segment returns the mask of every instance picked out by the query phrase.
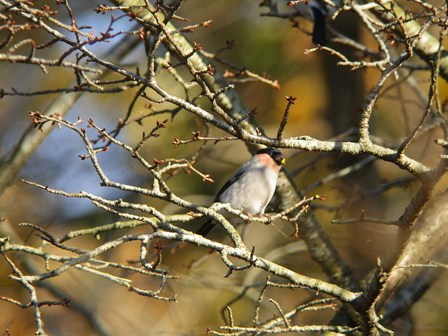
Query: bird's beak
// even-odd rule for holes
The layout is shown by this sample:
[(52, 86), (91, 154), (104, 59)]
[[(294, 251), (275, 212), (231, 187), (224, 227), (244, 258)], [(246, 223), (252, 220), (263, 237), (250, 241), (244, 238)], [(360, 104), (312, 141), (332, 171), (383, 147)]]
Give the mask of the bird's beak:
[(286, 158), (283, 157), (280, 162), (282, 164), (280, 165), (285, 165), (286, 163)]

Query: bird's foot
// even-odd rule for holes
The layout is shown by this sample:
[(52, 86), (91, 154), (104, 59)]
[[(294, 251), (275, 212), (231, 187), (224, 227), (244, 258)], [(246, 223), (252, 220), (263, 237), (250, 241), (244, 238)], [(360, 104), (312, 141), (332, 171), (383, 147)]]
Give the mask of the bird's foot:
[(247, 219), (245, 219), (246, 224), (247, 223), (251, 223), (253, 219), (253, 215), (248, 212), (244, 211), (242, 211), (242, 215), (243, 214), (247, 216)]
[(263, 214), (261, 217), (266, 219), (267, 221), (267, 222), (263, 224), (268, 225), (272, 223), (272, 216), (269, 214)]

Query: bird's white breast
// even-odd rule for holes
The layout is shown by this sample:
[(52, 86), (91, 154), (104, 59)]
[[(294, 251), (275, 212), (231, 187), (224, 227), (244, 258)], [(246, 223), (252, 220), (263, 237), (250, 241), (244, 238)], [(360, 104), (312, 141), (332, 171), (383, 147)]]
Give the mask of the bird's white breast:
[(229, 203), (233, 208), (242, 210), (254, 215), (258, 215), (264, 213), (266, 207), (273, 196), (276, 186), (278, 173), (272, 169), (263, 165), (258, 164), (254, 164), (251, 168), (241, 175), (239, 179), (232, 184), (228, 189), (223, 192), (219, 199), (220, 202), (225, 203)]

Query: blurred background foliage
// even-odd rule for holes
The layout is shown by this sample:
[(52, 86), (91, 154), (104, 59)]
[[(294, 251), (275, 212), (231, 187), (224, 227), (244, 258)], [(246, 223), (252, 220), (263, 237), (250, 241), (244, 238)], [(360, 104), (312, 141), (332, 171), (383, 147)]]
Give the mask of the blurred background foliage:
[[(196, 23), (212, 19), (210, 28), (201, 28), (187, 35), (190, 40), (199, 42), (206, 51), (213, 52), (224, 47), (232, 39), (236, 46), (220, 55), (226, 60), (279, 81), (279, 90), (258, 82), (236, 83), (236, 89), (249, 109), (256, 109), (256, 119), (267, 134), (274, 136), (286, 105), (285, 95), (298, 98), (292, 109), (285, 136), (307, 135), (320, 139), (329, 139), (356, 126), (366, 95), (380, 77), (377, 70), (352, 70), (336, 66), (336, 58), (321, 52), (306, 53), (313, 47), (310, 36), (293, 27), (290, 21), (260, 16), (263, 11), (257, 1), (218, 0), (210, 1), (188, 0), (178, 13)], [(133, 295), (91, 275), (71, 271), (53, 280), (71, 302), (85, 305), (88, 310), (102, 319), (112, 335), (203, 335), (207, 328), (223, 324), (220, 311), (241, 293), (247, 273), (240, 273), (224, 278), (226, 270), (217, 256), (189, 245), (175, 254), (166, 253), (163, 261), (180, 279), (170, 281), (170, 290), (180, 298), (177, 303), (152, 300)], [(414, 185), (392, 190), (379, 197), (350, 202), (352, 198), (404, 173), (388, 163), (374, 162), (360, 173), (308, 190), (307, 195), (326, 194), (326, 200), (315, 213), (341, 254), (361, 277), (373, 267), (378, 256), (385, 257), (393, 244), (394, 228), (377, 224), (331, 225), (331, 219), (357, 217), (364, 211), (380, 218), (393, 219), (400, 215), (415, 191)], [(24, 241), (38, 241), (30, 229), (17, 227), (17, 223), (30, 222), (51, 230), (57, 236), (73, 230), (109, 223), (120, 219), (96, 208), (85, 200), (58, 197), (24, 184), (16, 178), (0, 197), (0, 215), (9, 221)], [(84, 190), (110, 198), (122, 198), (144, 203), (149, 199), (99, 187), (99, 180), (89, 162), (80, 160), (77, 155), (84, 153), (84, 146), (76, 135), (68, 130), (55, 128), (21, 172), (19, 177), (72, 192)], [(213, 177), (215, 184), (203, 182), (200, 177), (182, 172), (171, 178), (168, 182), (176, 193), (204, 205), (210, 204), (215, 193), (226, 179), (249, 155), (243, 143), (221, 142), (209, 145), (197, 160), (197, 168)], [(195, 130), (203, 131), (203, 125), (190, 115), (182, 112), (174, 116), (166, 114), (144, 119), (141, 125), (134, 124), (126, 128), (119, 138), (129, 144), (137, 144), (144, 131), (152, 130), (157, 120), (168, 119), (167, 128), (144, 146), (141, 153), (148, 159), (187, 158), (194, 154), (199, 143), (173, 147), (173, 138), (188, 139)], [(401, 86), (392, 89), (377, 104), (372, 128), (375, 135), (389, 142), (404, 136), (404, 129), (418, 120), (424, 108), (408, 87)], [(43, 111), (57, 95), (7, 96), (0, 99), (0, 155), (5, 158), (31, 123), (28, 111)], [(66, 118), (70, 120), (91, 118), (105, 129), (112, 129), (125, 114), (136, 91), (130, 90), (116, 94), (84, 94)], [(36, 66), (2, 63), (0, 70), (0, 87), (26, 92), (69, 86), (73, 79), (71, 71), (52, 68), (46, 75)], [(300, 189), (359, 159), (336, 154), (307, 153), (285, 150), (288, 160), (286, 167)], [(418, 335), (448, 335), (447, 306), (438, 299), (446, 294), (446, 275), (439, 279), (438, 284), (412, 309)], [(124, 183), (144, 186), (150, 183), (147, 173), (128, 155), (114, 146), (101, 156), (103, 166), (110, 177)], [(95, 331), (79, 313), (64, 307), (43, 307), (44, 321), (50, 335), (94, 335)], [(283, 222), (274, 225), (251, 224), (246, 240), (248, 246), (255, 245), (259, 255), (268, 255), (273, 247), (293, 243), (292, 228)], [(0, 330), (11, 335), (32, 335), (35, 329), (31, 310), (23, 310), (0, 300)], [(110, 16), (97, 14), (92, 10), (101, 2), (82, 2), (72, 1), (78, 23), (88, 25), (97, 35), (107, 27)], [(276, 261), (298, 272), (317, 278), (324, 278), (317, 265), (312, 262), (303, 248)], [(409, 155), (430, 165), (441, 150), (432, 143), (437, 133), (430, 133), (410, 147)], [(314, 293), (306, 291), (287, 291), (270, 288), (266, 295), (282, 303), (285, 311), (313, 297)], [(254, 288), (232, 306), (237, 323), (250, 321), (259, 288)], [(0, 258), (0, 294), (27, 302), (27, 295), (8, 278), (9, 266)], [(336, 25), (374, 49), (373, 39), (349, 16), (337, 20)], [(140, 46), (126, 58), (128, 68), (145, 68), (144, 48)], [(127, 262), (138, 259), (138, 247), (130, 245), (114, 251), (114, 257)], [(299, 314), (297, 323), (326, 323), (330, 315), (310, 312)], [(158, 81), (182, 97), (184, 93), (167, 73), (162, 71)], [(132, 112), (136, 117), (148, 112), (147, 100), (139, 99)], [(429, 82), (428, 73), (422, 73), (415, 77), (425, 93)], [(95, 247), (99, 242), (91, 237), (77, 239), (77, 245)], [(258, 270), (250, 270), (253, 281), (262, 283), (267, 276)], [(448, 93), (447, 83), (440, 81), (440, 100), (445, 101)], [(114, 45), (115, 40), (93, 46), (100, 53)], [(277, 313), (268, 303), (261, 312), (264, 317)], [(128, 29), (134, 24), (123, 19), (115, 29)], [(160, 210), (176, 212), (180, 209), (160, 203)], [(34, 30), (29, 38), (39, 41), (46, 38)], [(310, 32), (311, 24), (300, 19), (300, 27)], [(55, 58), (60, 52), (56, 44), (49, 52)], [(110, 233), (97, 238), (101, 241), (119, 234)], [(348, 204), (334, 212), (327, 210), (342, 204)], [(147, 228), (141, 227), (131, 232), (146, 232)], [(42, 291), (50, 300), (51, 293)]]

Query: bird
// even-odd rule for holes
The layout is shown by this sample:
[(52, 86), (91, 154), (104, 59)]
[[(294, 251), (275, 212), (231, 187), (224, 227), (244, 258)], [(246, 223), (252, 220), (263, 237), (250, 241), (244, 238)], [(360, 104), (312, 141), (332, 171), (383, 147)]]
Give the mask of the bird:
[[(264, 214), (266, 208), (272, 198), (275, 191), (279, 172), (286, 161), (284, 155), (277, 149), (269, 147), (257, 151), (251, 159), (239, 167), (226, 183), (222, 187), (217, 194), (214, 201), (228, 204), (235, 209), (241, 210), (251, 216), (255, 216)], [(206, 236), (213, 228), (217, 224), (215, 220), (210, 219), (195, 232), (200, 235)]]
[[(314, 44), (323, 46), (327, 44), (328, 40), (327, 35), (327, 21), (329, 17), (335, 13), (336, 7), (329, 6), (327, 3), (321, 0), (312, 0), (308, 1), (289, 1), (288, 5), (296, 10), (299, 14), (305, 18), (314, 22), (314, 25), (312, 35), (312, 41)], [(340, 1), (334, 1), (335, 6), (341, 6)]]

